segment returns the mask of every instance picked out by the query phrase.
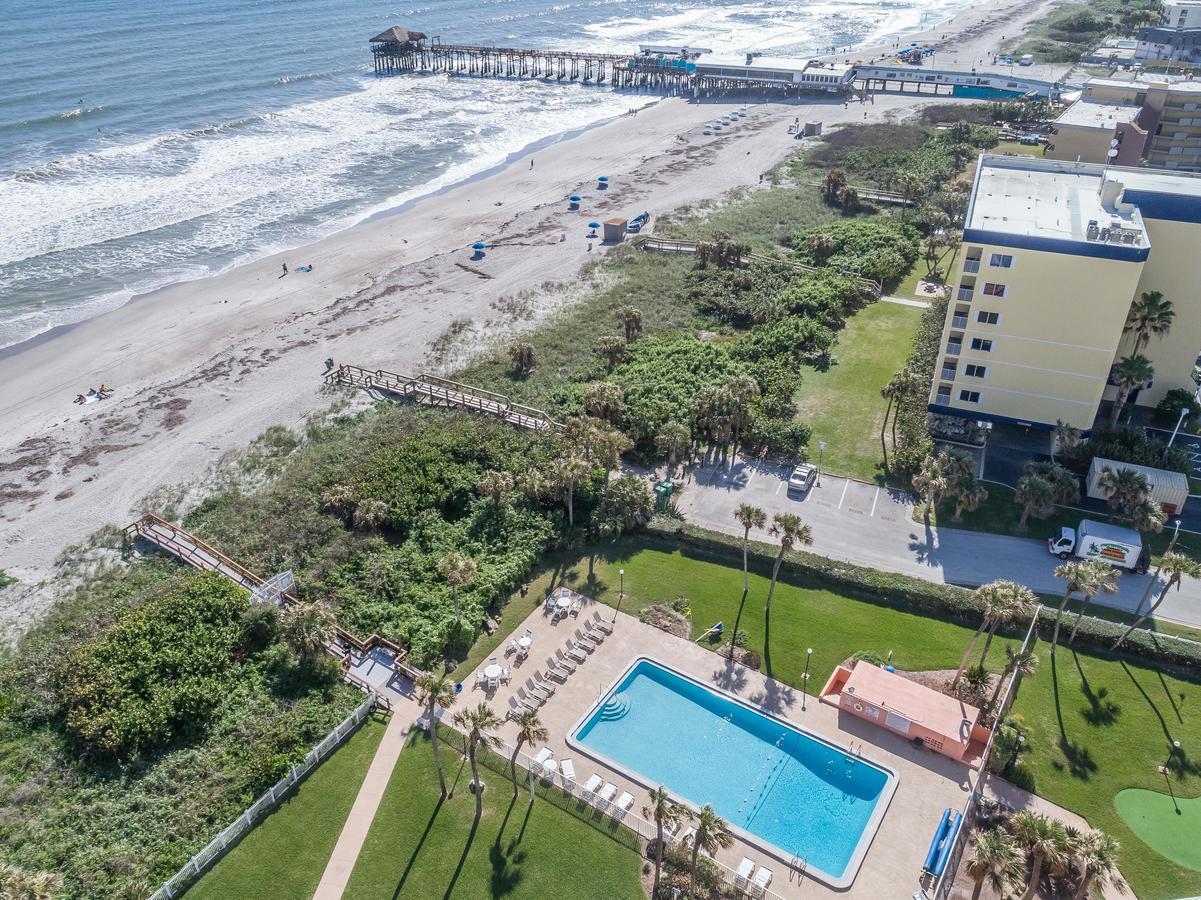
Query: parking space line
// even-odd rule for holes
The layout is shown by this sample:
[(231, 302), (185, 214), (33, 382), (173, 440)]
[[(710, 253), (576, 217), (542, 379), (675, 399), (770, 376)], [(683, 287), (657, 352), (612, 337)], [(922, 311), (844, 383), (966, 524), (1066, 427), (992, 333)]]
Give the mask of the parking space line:
[(880, 487), (878, 485), (873, 499), (872, 507), (870, 513), (870, 517), (874, 517), (880, 491)]
[(844, 480), (844, 488), (837, 508), (841, 510), (850, 483), (850, 479)]
[(775, 492), (774, 492), (777, 497), (785, 482), (781, 482), (777, 487)]

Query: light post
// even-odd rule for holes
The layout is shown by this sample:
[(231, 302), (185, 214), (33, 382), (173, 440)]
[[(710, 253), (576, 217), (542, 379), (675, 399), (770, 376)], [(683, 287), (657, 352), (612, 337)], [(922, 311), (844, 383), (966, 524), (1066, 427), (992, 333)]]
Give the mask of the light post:
[(1024, 747), (1025, 739), (1023, 734), (1019, 733), (1016, 740), (1010, 757), (1006, 765), (1004, 773), (1007, 778), (1010, 775), (1020, 753)]
[(613, 616), (612, 622), (616, 623), (617, 616), (624, 598), (624, 568), (619, 568), (619, 574), (620, 582), (618, 603)]
[(813, 649), (808, 647), (807, 652), (805, 667), (802, 677), (803, 696), (802, 711), (805, 711), (807, 702), (807, 683), (810, 677), (809, 672), (811, 657)]
[(825, 441), (819, 441), (819, 462), (817, 471), (816, 483), (819, 488), (821, 484), (820, 480), (825, 446), (827, 445)]

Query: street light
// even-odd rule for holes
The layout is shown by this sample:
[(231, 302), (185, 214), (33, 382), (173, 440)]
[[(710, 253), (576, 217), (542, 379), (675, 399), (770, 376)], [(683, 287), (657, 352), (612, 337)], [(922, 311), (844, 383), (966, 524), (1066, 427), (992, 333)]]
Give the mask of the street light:
[(619, 571), (620, 582), (618, 603), (613, 616), (612, 622), (616, 623), (617, 616), (624, 598), (624, 568), (620, 568)]
[(809, 671), (811, 656), (813, 649), (808, 647), (804, 672), (802, 676), (803, 696), (802, 711), (805, 711), (807, 700), (807, 683), (810, 676)]
[(816, 483), (819, 488), (821, 484), (820, 479), (825, 446), (827, 445), (825, 441), (819, 441), (819, 462), (817, 470)]

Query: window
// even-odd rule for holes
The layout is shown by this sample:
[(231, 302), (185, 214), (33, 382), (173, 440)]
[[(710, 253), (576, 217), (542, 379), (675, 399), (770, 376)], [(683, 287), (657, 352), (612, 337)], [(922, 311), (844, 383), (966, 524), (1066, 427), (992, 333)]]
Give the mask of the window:
[(977, 391), (965, 390), (961, 390), (959, 397), (960, 401), (970, 403), (979, 403), (980, 399), (980, 393)]
[(945, 405), (949, 403), (951, 399), (951, 388), (947, 386), (940, 386), (937, 390), (936, 401), (938, 404)]
[(1006, 285), (993, 283), (985, 283), (983, 289), (983, 294), (986, 296), (1005, 297), (1007, 293), (1007, 289)]
[(993, 341), (988, 339), (976, 338), (972, 338), (970, 343), (971, 349), (983, 352), (991, 352), (993, 347)]
[(969, 377), (984, 378), (987, 376), (987, 367), (981, 365), (969, 364), (965, 366), (965, 375)]
[(1012, 268), (1014, 264), (1014, 258), (1011, 254), (991, 253), (990, 258), (989, 265), (993, 267), (1002, 268)]
[(982, 324), (995, 325), (999, 323), (999, 313), (988, 311), (978, 311), (977, 318), (977, 322)]

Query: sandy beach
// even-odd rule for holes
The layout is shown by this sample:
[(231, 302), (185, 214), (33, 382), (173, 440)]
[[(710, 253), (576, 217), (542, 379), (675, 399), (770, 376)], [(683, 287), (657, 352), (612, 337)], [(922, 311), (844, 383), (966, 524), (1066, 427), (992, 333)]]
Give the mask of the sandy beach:
[[(587, 221), (650, 211), (653, 216), (748, 185), (798, 147), (786, 129), (795, 117), (830, 125), (904, 115), (924, 102), (909, 94), (844, 106), (841, 100), (751, 104), (746, 118), (717, 135), (703, 135), (703, 124), (743, 103), (693, 103), (674, 98), (534, 151), (487, 175), (418, 201), (398, 214), (377, 218), (313, 244), (194, 282), (176, 284), (117, 310), (0, 355), (0, 422), (0, 566), (23, 582), (0, 592), (0, 633), (13, 637), (43, 612), (53, 596), (37, 584), (52, 574), (59, 551), (107, 524), (124, 525), (143, 509), (146, 496), (161, 484), (196, 484), (227, 451), (242, 447), (270, 425), (295, 426), (333, 400), (322, 386), (325, 359), (406, 372), (446, 367), (446, 357), (430, 358), (431, 347), (457, 319), (469, 321), (455, 341), (459, 355), (532, 325), (571, 298), (571, 290), (543, 286), (572, 281), (584, 264), (607, 251), (586, 237)], [(935, 30), (963, 57), (991, 54), (1001, 38), (1047, 6), (1050, 0), (1012, 0), (965, 13)], [(103, 382), (115, 390), (109, 399), (80, 407), (72, 399)], [(479, 239), (491, 245), (484, 260), (472, 261), (469, 245)], [(528, 311), (500, 301), (531, 291)], [(569, 211), (566, 197), (577, 192), (584, 198), (580, 211)], [(596, 175), (610, 176), (610, 189), (598, 191)]]

